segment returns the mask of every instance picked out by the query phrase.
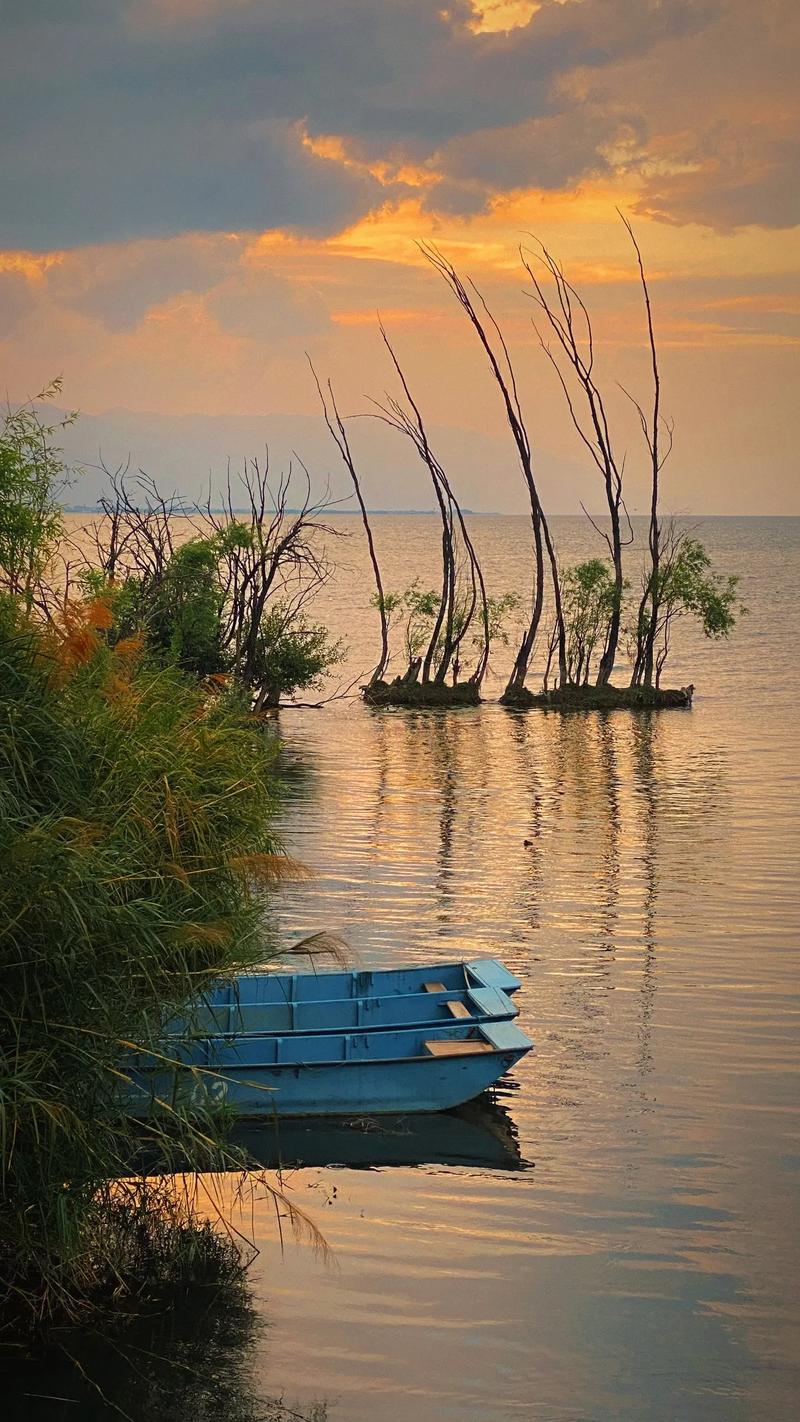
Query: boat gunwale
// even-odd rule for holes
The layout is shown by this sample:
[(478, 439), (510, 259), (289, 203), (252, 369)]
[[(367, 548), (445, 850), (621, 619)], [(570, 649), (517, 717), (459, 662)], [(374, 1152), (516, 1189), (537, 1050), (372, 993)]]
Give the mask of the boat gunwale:
[[(349, 1066), (398, 1066), (417, 1062), (428, 1063), (442, 1058), (433, 1053), (416, 1052), (400, 1056), (324, 1058), (317, 1060), (304, 1060), (264, 1062), (244, 1062), (213, 1065), (209, 1062), (178, 1063), (134, 1068), (153, 1074), (158, 1072), (173, 1073), (177, 1070), (215, 1074), (234, 1071), (301, 1070)], [(445, 1031), (451, 1033), (450, 1037), (443, 1035), (438, 1039), (468, 1042), (472, 1039), (466, 1033), (475, 1033), (479, 1043), (475, 1051), (460, 1053), (460, 1060), (512, 1054), (518, 1059), (534, 1049), (534, 1041), (513, 1024), (503, 1023), (499, 1025), (511, 1026), (522, 1040), (502, 1047), (487, 1039), (481, 1024), (465, 1024), (462, 1030), (466, 1035), (461, 1036), (458, 1028), (447, 1025)], [(220, 1034), (194, 1039), (197, 1044), (205, 1043), (207, 1050), (214, 1042), (225, 1042), (228, 1051), (239, 1040), (256, 1041), (261, 1037), (277, 1045), (283, 1040), (302, 1040), (302, 1034), (287, 1033), (282, 1037), (278, 1034), (230, 1034)], [(319, 1034), (327, 1038), (352, 1036), (385, 1037), (389, 1033), (356, 1032)]]
[[(470, 1015), (457, 1018), (420, 1017), (417, 1021), (370, 1021), (352, 1024), (249, 1028), (245, 1019), (241, 1024), (211, 1031), (193, 1027), (191, 1013), (166, 1023), (169, 1029), (173, 1023), (184, 1024), (165, 1033), (169, 1039), (200, 1041), (210, 1038), (306, 1037), (421, 1030), (439, 1031), (461, 1023), (478, 1027), (499, 1022), (513, 1022), (519, 1015), (520, 1009), (509, 993), (499, 987), (444, 988), (441, 992), (377, 993), (358, 997), (302, 1000), (298, 1002), (265, 1002), (253, 1001), (218, 1003), (203, 1001), (200, 1011), (212, 1014), (236, 1014), (289, 1008), (337, 1009), (355, 1005), (357, 1012), (363, 1004), (385, 1004), (389, 1013), (395, 1004), (417, 1000), (429, 1004), (432, 1009), (452, 1003), (464, 1003)], [(493, 1011), (482, 1002), (479, 995), (491, 993), (497, 1000)]]

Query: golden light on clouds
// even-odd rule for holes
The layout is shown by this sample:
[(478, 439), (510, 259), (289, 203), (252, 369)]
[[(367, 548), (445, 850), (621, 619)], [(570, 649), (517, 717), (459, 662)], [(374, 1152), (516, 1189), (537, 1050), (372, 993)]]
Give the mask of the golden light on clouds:
[[(19, 131), (3, 153), (13, 200), (0, 207), (0, 380), (14, 398), (62, 372), (70, 405), (177, 415), (311, 411), (304, 350), (352, 385), (352, 399), (369, 388), (375, 362), (374, 312), (380, 307), (430, 390), (433, 419), (479, 434), (493, 412), (469, 329), (416, 246), (430, 240), (482, 288), (530, 373), (538, 360), (518, 251), (532, 236), (545, 242), (593, 309), (599, 347), (613, 354), (625, 379), (641, 353), (641, 306), (635, 260), (617, 208), (633, 221), (645, 258), (678, 419), (698, 439), (725, 481), (741, 456), (729, 409), (750, 410), (764, 457), (794, 467), (780, 401), (791, 401), (790, 347), (798, 345), (797, 83), (791, 57), (800, 17), (793, 0), (670, 5), (623, 0), (277, 0), (134, 0), (120, 21), (112, 6), (49, 7), (47, 34), (23, 19), (3, 40), (11, 55), (8, 103)], [(62, 69), (59, 25), (67, 26), (86, 63), (79, 73)], [(540, 408), (545, 438), (557, 439), (552, 399)], [(41, 147), (41, 113), (54, 114), (46, 154)], [(722, 412), (715, 425), (703, 408), (717, 398)], [(116, 88), (113, 112), (104, 101), (109, 74)]]
[(45, 277), (47, 272), (64, 260), (61, 252), (37, 253), (21, 251), (0, 251), (0, 273), (16, 273), (24, 277), (31, 282), (41, 282)]
[(490, 32), (508, 32), (527, 24), (532, 17), (541, 7), (537, 0), (471, 0), (472, 9), (475, 13), (475, 18), (470, 27), (475, 33)]
[[(389, 324), (425, 324), (437, 319), (438, 313), (430, 307), (404, 308), (399, 307), (380, 307), (380, 319)], [(332, 310), (331, 317), (336, 324), (344, 326), (365, 326), (376, 327), (378, 318), (378, 310), (356, 309)]]
[(440, 175), (430, 167), (415, 165), (401, 159), (394, 162), (390, 159), (368, 160), (359, 157), (344, 136), (333, 134), (309, 134), (306, 124), (297, 125), (303, 147), (316, 156), (355, 172), (359, 172), (377, 179), (384, 186), (399, 184), (413, 188), (429, 188), (438, 181)]

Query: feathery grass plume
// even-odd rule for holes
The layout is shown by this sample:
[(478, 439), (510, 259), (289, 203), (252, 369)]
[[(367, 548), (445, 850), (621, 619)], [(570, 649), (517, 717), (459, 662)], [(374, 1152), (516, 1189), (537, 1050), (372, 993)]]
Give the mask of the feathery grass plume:
[[(171, 667), (155, 667), (140, 659), (135, 641), (109, 648), (102, 634), (108, 624), (101, 601), (68, 608), (59, 626), (37, 631), (19, 603), (0, 597), (0, 1070), (0, 1340), (31, 1335), (55, 1322), (86, 1321), (110, 1304), (123, 1311), (170, 1280), (208, 1270), (226, 1276), (242, 1262), (229, 1233), (208, 1227), (192, 1192), (172, 1192), (140, 1165), (148, 1150), (158, 1152), (161, 1174), (186, 1166), (211, 1172), (244, 1163), (222, 1140), (222, 1120), (212, 1110), (192, 1120), (170, 1103), (145, 1127), (127, 1117), (119, 1102), (124, 1046), (157, 1050), (163, 1026), (203, 987), (275, 956), (264, 929), (262, 884), (280, 881), (282, 856), (272, 828), (275, 742), (217, 689), (213, 695)], [(304, 1223), (297, 1211), (278, 1202), (293, 1227)]]
[(312, 963), (319, 957), (330, 959), (343, 968), (352, 961), (353, 954), (349, 945), (340, 937), (327, 931), (318, 931), (291, 945), (288, 951), (291, 955), (309, 958)]

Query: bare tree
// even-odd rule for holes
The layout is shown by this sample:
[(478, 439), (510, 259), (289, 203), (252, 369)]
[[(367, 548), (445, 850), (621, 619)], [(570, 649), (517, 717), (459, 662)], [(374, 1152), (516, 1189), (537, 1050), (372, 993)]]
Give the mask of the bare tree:
[(370, 678), (370, 685), (383, 680), (389, 661), (389, 627), (385, 595), (371, 528), (359, 478), (344, 425), (338, 409), (331, 381), (327, 382), (327, 399), (311, 360), (307, 357), (320, 400), (326, 425), (337, 447), (350, 476), (360, 510), (376, 587), (376, 600), (380, 617), (381, 631), (381, 653), (379, 661)]
[(529, 497), (535, 554), (535, 577), (532, 612), (529, 624), (523, 635), (506, 690), (507, 696), (523, 688), (542, 616), (545, 580), (544, 557), (546, 551), (551, 573), (556, 625), (560, 681), (566, 680), (566, 660), (564, 627), (556, 553), (538, 490), (534, 471), (532, 450), (519, 399), (516, 380), (508, 348), (499, 326), (474, 282), (470, 281), (468, 289), (450, 262), (430, 243), (420, 242), (420, 251), (443, 278), (460, 304), (472, 326), (487, 357), (492, 374), (500, 392)]
[(223, 572), (222, 584), (224, 615), (221, 644), (231, 654), (234, 676), (257, 691), (257, 706), (265, 701), (262, 636), (268, 607), (279, 603), (286, 626), (295, 621), (332, 575), (333, 567), (318, 536), (333, 537), (338, 532), (322, 519), (331, 502), (327, 492), (320, 498), (313, 498), (310, 474), (296, 455), (302, 476), (302, 497), (299, 508), (291, 510), (289, 497), (294, 477), (293, 464), (272, 483), (268, 451), (263, 463), (256, 458), (248, 461), (238, 480), (238, 490), (245, 495), (244, 521), (236, 504), (230, 468), (221, 498), (221, 512), (213, 507), (210, 494), (202, 513), (209, 527), (217, 532)]
[[(629, 395), (637, 411), (649, 456), (651, 475), (651, 499), (649, 533), (650, 573), (644, 585), (638, 614), (637, 645), (631, 684), (652, 686), (655, 668), (655, 647), (658, 631), (660, 604), (662, 530), (659, 515), (660, 473), (673, 447), (674, 425), (661, 415), (661, 385), (650, 297), (641, 251), (631, 225), (621, 211), (620, 217), (631, 239), (636, 255), (645, 306), (651, 362), (653, 393), (651, 415), (647, 416), (639, 402)], [(663, 444), (660, 437), (663, 432)]]
[(250, 459), (236, 480), (228, 467), (225, 487), (214, 499), (210, 487), (204, 503), (188, 502), (177, 494), (163, 495), (152, 478), (141, 471), (132, 478), (126, 465), (107, 473), (110, 489), (98, 500), (102, 516), (89, 529), (95, 549), (84, 572), (97, 570), (107, 583), (123, 586), (129, 578), (138, 584), (135, 617), (150, 616), (145, 610), (154, 608), (188, 544), (205, 543), (214, 573), (218, 621), (217, 647), (227, 670), (253, 693), (255, 709), (274, 703), (275, 691), (270, 677), (269, 652), (287, 631), (315, 641), (314, 659), (339, 660), (338, 647), (322, 647), (319, 629), (305, 622), (305, 608), (333, 574), (333, 567), (322, 540), (338, 534), (322, 515), (331, 502), (326, 490), (321, 499), (312, 496), (309, 472), (295, 455), (301, 474), (299, 507), (290, 507), (298, 486), (295, 467), (272, 479), (268, 451), (264, 460)]
[(379, 323), (380, 333), (403, 390), (409, 409), (387, 394), (384, 403), (373, 401), (379, 417), (411, 441), (429, 472), (437, 501), (442, 527), (442, 590), (427, 648), (419, 669), (422, 682), (429, 682), (434, 665), (433, 680), (442, 686), (452, 671), (453, 684), (457, 684), (461, 663), (461, 648), (476, 616), (480, 618), (479, 653), (468, 682), (480, 688), (488, 664), (490, 637), (489, 604), (482, 570), (458, 500), (444, 468), (432, 450), (420, 408), (412, 394), (405, 374), (383, 325)]
[(110, 471), (102, 462), (100, 468), (107, 478), (109, 490), (97, 499), (102, 518), (91, 526), (96, 556), (96, 565), (109, 580), (113, 580), (124, 570), (133, 570), (145, 582), (160, 581), (175, 552), (176, 518), (191, 520), (199, 511), (196, 506), (188, 505), (178, 493), (162, 494), (155, 481), (141, 469), (131, 476), (129, 462)]
[(624, 460), (617, 462), (603, 397), (594, 378), (594, 341), (591, 320), (585, 304), (547, 248), (539, 241), (536, 255), (554, 284), (555, 300), (546, 291), (532, 264), (533, 254), (524, 248), (520, 249), (521, 259), (533, 287), (531, 295), (542, 312), (558, 346), (572, 371), (585, 408), (584, 417), (579, 413), (559, 363), (535, 320), (534, 324), (542, 349), (552, 364), (562, 389), (573, 425), (599, 471), (603, 480), (610, 523), (610, 534), (602, 529), (581, 505), (593, 526), (607, 544), (614, 568), (615, 596), (610, 612), (605, 645), (598, 668), (597, 685), (607, 685), (612, 675), (619, 641), (624, 583), (622, 546), (633, 541), (633, 535), (623, 496)]

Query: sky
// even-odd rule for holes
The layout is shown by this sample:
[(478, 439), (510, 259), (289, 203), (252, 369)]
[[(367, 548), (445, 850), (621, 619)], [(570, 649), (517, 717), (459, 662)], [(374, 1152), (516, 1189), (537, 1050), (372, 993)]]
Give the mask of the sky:
[(676, 429), (664, 483), (665, 508), (702, 513), (800, 513), (794, 410), (797, 396), (800, 296), (799, 101), (800, 9), (795, 0), (360, 0), (3, 0), (0, 6), (0, 383), (11, 402), (27, 398), (61, 374), (64, 404), (83, 413), (64, 445), (87, 468), (71, 497), (91, 503), (100, 485), (96, 465), (130, 463), (189, 494), (269, 446), (275, 468), (298, 456), (338, 496), (347, 486), (323, 427), (306, 357), (335, 385), (371, 507), (429, 507), (431, 495), (410, 446), (370, 416), (370, 401), (399, 393), (375, 323), (379, 309), (462, 503), (474, 509), (523, 512), (527, 501), (500, 403), (473, 333), (443, 282), (420, 255), (416, 242), (429, 239), (479, 288), (501, 325), (514, 361), (544, 502), (553, 513), (602, 508), (602, 487), (568, 417), (554, 373), (538, 343), (519, 248), (539, 238), (561, 263), (593, 315), (596, 378), (604, 391), (633, 513), (648, 505), (646, 453), (626, 391), (650, 399), (646, 329), (634, 254), (617, 209), (633, 223), (650, 282), (667, 413)]

